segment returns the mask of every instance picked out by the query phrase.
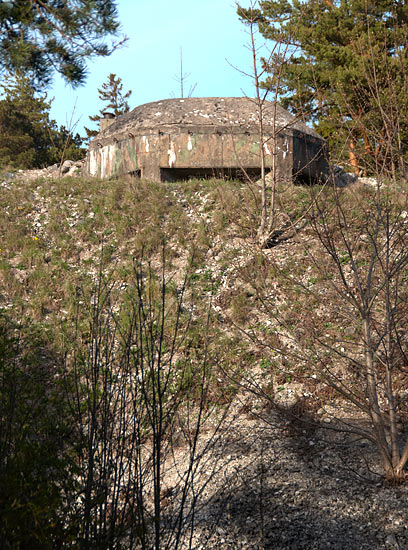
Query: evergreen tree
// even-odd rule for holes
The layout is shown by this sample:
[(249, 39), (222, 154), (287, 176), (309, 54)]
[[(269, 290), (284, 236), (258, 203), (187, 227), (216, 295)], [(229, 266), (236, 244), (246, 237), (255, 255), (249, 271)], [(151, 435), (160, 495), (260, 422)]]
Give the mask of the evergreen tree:
[(105, 36), (117, 34), (119, 26), (115, 0), (23, 0), (0, 2), (0, 73), (5, 71), (13, 73), (17, 70), (24, 71), (32, 80), (42, 85), (50, 83), (53, 71), (58, 71), (70, 84), (77, 85), (83, 83), (86, 76), (86, 61), (92, 57), (109, 55), (117, 45), (108, 46), (104, 41)]
[(73, 137), (63, 125), (58, 129), (55, 121), (50, 118), (51, 101), (47, 100), (47, 94), (37, 94), (33, 88), (28, 76), (21, 74), (13, 76), (6, 76), (0, 91), (0, 167), (15, 168), (38, 168), (59, 162), (65, 149), (65, 158), (76, 160), (83, 157), (82, 140), (78, 134)]
[(14, 77), (9, 76), (4, 79), (2, 94), (3, 98), (0, 102), (0, 163), (4, 166), (22, 168), (40, 167), (46, 164), (47, 156), (47, 149), (49, 145), (49, 137), (47, 133), (50, 123), (49, 117), (50, 103), (45, 95), (37, 97), (28, 77), (21, 74)]
[(52, 146), (49, 148), (47, 164), (49, 165), (57, 163), (61, 163), (61, 160), (66, 160), (68, 159), (74, 161), (80, 160), (84, 158), (86, 154), (86, 150), (83, 146), (84, 140), (78, 133), (74, 133), (64, 125), (60, 125), (58, 129), (54, 122), (50, 134), (50, 141)]
[[(97, 115), (89, 116), (90, 121), (99, 122), (104, 112), (109, 111), (113, 113), (116, 117), (129, 111), (130, 108), (127, 100), (133, 92), (130, 90), (123, 94), (123, 86), (122, 79), (118, 77), (113, 73), (109, 74), (106, 82), (102, 84), (102, 87), (98, 89), (99, 99), (105, 103), (105, 105)], [(85, 130), (89, 139), (99, 134), (97, 130), (89, 129), (85, 127)]]
[[(408, 151), (407, 119), (408, 59), (406, 46), (408, 39), (408, 5), (400, 0), (302, 0), (264, 0), (259, 2), (259, 28), (264, 37), (268, 39), (288, 42), (293, 49), (293, 55), (283, 68), (281, 102), (293, 112), (302, 114), (305, 120), (312, 120), (318, 132), (328, 140), (332, 151), (346, 159), (355, 170), (373, 171), (380, 165), (395, 168), (396, 159), (402, 158)], [(240, 7), (237, 14), (245, 15), (245, 9)], [(268, 79), (263, 85), (270, 86)]]

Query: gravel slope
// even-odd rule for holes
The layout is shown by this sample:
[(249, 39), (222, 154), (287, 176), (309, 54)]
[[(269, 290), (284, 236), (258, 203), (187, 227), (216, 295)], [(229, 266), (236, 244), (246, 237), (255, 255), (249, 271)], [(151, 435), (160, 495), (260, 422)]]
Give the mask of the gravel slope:
[(204, 493), (206, 503), (196, 514), (196, 528), (192, 548), (204, 550), (263, 549), (286, 550), (369, 550), (389, 549), (402, 550), (408, 548), (408, 489), (407, 484), (393, 487), (369, 470), (376, 463), (373, 449), (360, 443), (345, 446), (342, 436), (330, 436), (331, 442), (327, 442), (328, 432), (324, 430), (288, 435), (283, 422), (275, 417), (270, 425), (241, 415), (237, 417), (223, 438), (218, 450), (220, 465), (219, 473), (211, 480)]

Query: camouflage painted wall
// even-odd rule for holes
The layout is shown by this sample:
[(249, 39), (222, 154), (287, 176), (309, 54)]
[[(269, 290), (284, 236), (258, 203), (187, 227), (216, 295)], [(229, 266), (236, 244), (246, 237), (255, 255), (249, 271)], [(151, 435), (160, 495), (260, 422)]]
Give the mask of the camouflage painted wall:
[[(105, 126), (105, 128), (90, 145), (85, 170), (87, 174), (104, 178), (131, 174), (159, 181), (170, 178), (180, 170), (187, 174), (203, 173), (207, 170), (233, 169), (260, 170), (259, 134), (253, 104), (246, 98), (189, 98), (182, 100), (165, 100), (141, 106)], [(273, 161), (273, 136), (275, 130), (276, 140), (276, 157), (275, 162), (278, 178), (292, 178), (295, 174), (309, 178), (319, 177), (326, 164), (326, 144), (313, 130), (296, 120), (281, 107), (270, 104), (273, 111), (273, 118), (265, 116), (265, 136), (271, 138), (264, 146), (266, 167), (271, 169)]]
[[(103, 178), (107, 177), (140, 172), (140, 176), (156, 179), (161, 169), (173, 169), (218, 168), (258, 168), (260, 164), (259, 137), (252, 134), (228, 134), (220, 131), (214, 134), (202, 134), (198, 130), (174, 135), (162, 133), (137, 136), (129, 136), (125, 139), (119, 140), (92, 148), (89, 152), (87, 161), (89, 174)], [(293, 163), (292, 144), (292, 136), (283, 135), (277, 137), (277, 164), (279, 171), (283, 174), (292, 174), (291, 168)], [(266, 166), (270, 168), (272, 164), (273, 145), (271, 141), (264, 145)]]

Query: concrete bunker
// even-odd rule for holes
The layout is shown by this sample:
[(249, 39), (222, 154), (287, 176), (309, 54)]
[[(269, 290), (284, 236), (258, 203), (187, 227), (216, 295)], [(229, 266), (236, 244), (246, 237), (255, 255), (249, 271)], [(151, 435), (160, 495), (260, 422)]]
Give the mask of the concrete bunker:
[[(254, 177), (260, 176), (258, 118), (256, 105), (252, 99), (245, 98), (200, 98), (168, 99), (142, 105), (115, 119), (108, 117), (102, 121), (100, 133), (90, 144), (85, 165), (85, 174), (104, 178), (127, 175), (132, 175), (159, 181), (172, 181), (194, 177), (242, 178), (245, 172)], [(315, 181), (323, 177), (327, 170), (327, 143), (314, 131), (296, 119), (280, 106), (266, 101), (263, 116), (264, 133), (266, 137), (276, 135), (277, 142), (275, 164), (277, 177), (284, 180)], [(273, 164), (272, 146), (270, 141), (264, 145), (266, 166), (268, 172)]]

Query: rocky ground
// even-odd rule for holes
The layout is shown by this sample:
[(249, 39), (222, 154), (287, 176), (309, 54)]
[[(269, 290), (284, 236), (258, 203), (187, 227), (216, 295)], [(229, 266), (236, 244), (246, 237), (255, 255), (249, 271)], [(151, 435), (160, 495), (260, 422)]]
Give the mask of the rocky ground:
[(66, 160), (60, 164), (55, 164), (51, 166), (43, 168), (28, 170), (19, 170), (16, 172), (7, 173), (2, 175), (2, 179), (9, 181), (21, 179), (32, 181), (42, 178), (56, 178), (70, 176), (80, 176), (84, 161), (85, 160), (74, 161), (70, 160)]
[(375, 453), (364, 443), (345, 444), (342, 436), (332, 436), (322, 428), (314, 431), (304, 430), (297, 433), (285, 430), (285, 422), (272, 415), (267, 423), (241, 416), (237, 417), (219, 444), (219, 459), (222, 463), (218, 473), (211, 481), (204, 492), (206, 503), (197, 513), (193, 548), (204, 550), (263, 549), (286, 550), (373, 550), (379, 549), (402, 550), (408, 548), (407, 514), (408, 510), (408, 485), (393, 486), (381, 480), (370, 468), (375, 465)]
[[(408, 549), (408, 485), (391, 486), (376, 474), (375, 450), (362, 442), (347, 443), (342, 435), (322, 429), (326, 420), (321, 416), (322, 426), (294, 428), (286, 419), (278, 418), (275, 412), (264, 411), (262, 419), (252, 416), (251, 405), (234, 402), (229, 420), (230, 424), (212, 449), (211, 468), (202, 467), (197, 483), (202, 487), (202, 500), (195, 517), (195, 530), (191, 546), (197, 550), (267, 549), (276, 550), (399, 550)], [(248, 244), (240, 238), (231, 236), (230, 240), (212, 239), (204, 265), (196, 273), (204, 278), (209, 268), (219, 283), (218, 295), (214, 298), (214, 309), (221, 314), (225, 310), (224, 295), (228, 297), (235, 291), (236, 274), (246, 261)], [(90, 258), (97, 255), (97, 246), (92, 240), (84, 247), (83, 238), (92, 233), (83, 229), (86, 223), (92, 226), (100, 215), (88, 198), (83, 200), (71, 190), (64, 200), (63, 218), (71, 247), (65, 277), (74, 272), (78, 264), (92, 273), (93, 267), (86, 265)], [(52, 231), (47, 229), (50, 222), (47, 208), (52, 196), (43, 197), (39, 186), (33, 192), (30, 207), (22, 217), (30, 225), (27, 234), (32, 245), (42, 240), (50, 245), (43, 259), (48, 270), (54, 267)], [(197, 212), (178, 197), (172, 198), (175, 203), (179, 200), (187, 218), (201, 217), (204, 227), (211, 226), (211, 210), (207, 210), (205, 199), (197, 193)], [(15, 253), (9, 260), (10, 265), (9, 278), (14, 274), (18, 282), (26, 284), (34, 260), (30, 257), (31, 265), (22, 265), (22, 258)], [(295, 245), (292, 241), (272, 250), (278, 259), (289, 257)], [(33, 171), (32, 179), (61, 174), (59, 167), (49, 167), (46, 172)], [(170, 489), (178, 484), (174, 468), (169, 470), (165, 482)], [(62, 166), (64, 175), (76, 175), (80, 170), (80, 164)], [(226, 263), (225, 254), (229, 246), (232, 258)], [(118, 244), (114, 258), (116, 262), (122, 250)], [(285, 383), (288, 393), (295, 386)], [(182, 449), (177, 463), (182, 465)], [(8, 189), (9, 183), (6, 177), (3, 186)], [(32, 178), (27, 172), (21, 176)], [(185, 258), (180, 254), (180, 263)]]
[[(86, 159), (76, 161), (66, 160), (62, 163), (39, 169), (27, 170), (20, 170), (16, 173), (9, 173), (5, 178), (6, 180), (16, 178), (34, 180), (41, 178), (56, 178), (70, 176), (80, 176)], [(331, 176), (333, 180), (338, 187), (347, 187), (351, 185), (359, 184), (373, 186), (379, 185), (375, 177), (360, 177), (345, 171), (343, 167), (334, 165), (331, 169)]]

